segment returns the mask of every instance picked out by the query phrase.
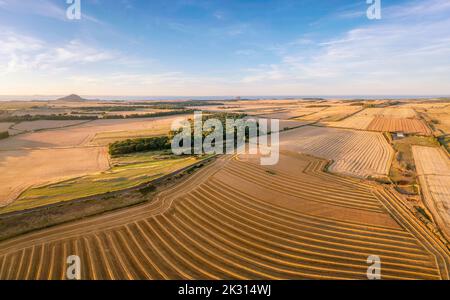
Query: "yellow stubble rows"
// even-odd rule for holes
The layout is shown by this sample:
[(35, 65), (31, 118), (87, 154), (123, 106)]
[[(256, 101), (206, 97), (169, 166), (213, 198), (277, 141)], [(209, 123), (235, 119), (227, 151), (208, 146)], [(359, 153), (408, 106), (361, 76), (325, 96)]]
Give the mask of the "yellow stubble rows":
[(296, 176), (281, 172), (275, 175), (267, 173), (263, 168), (248, 162), (234, 160), (227, 163), (212, 176), (208, 176), (193, 188), (186, 191), (182, 185), (175, 191), (181, 194), (169, 208), (155, 214), (148, 211), (129, 210), (136, 217), (126, 216), (126, 210), (121, 213), (123, 222), (117, 216), (116, 225), (103, 228), (100, 222), (97, 229), (78, 233), (61, 229), (58, 234), (47, 241), (44, 232), (39, 233), (39, 241), (34, 240), (31, 245), (9, 242), (0, 245), (0, 279), (65, 279), (67, 255), (79, 255), (82, 262), (82, 279), (362, 279), (366, 278), (367, 265), (366, 260), (369, 255), (379, 255), (382, 260), (382, 276), (386, 279), (438, 279), (443, 276), (436, 264), (436, 258), (420, 241), (416, 236), (398, 226), (394, 227), (373, 225), (369, 222), (352, 222), (339, 217), (326, 218), (283, 207), (250, 195), (245, 189), (225, 183), (222, 179), (230, 176), (278, 191), (280, 197), (287, 194), (307, 203), (319, 201), (322, 205), (382, 214), (389, 214), (371, 187), (350, 179), (322, 173), (324, 161), (304, 157), (310, 161), (308, 167)]

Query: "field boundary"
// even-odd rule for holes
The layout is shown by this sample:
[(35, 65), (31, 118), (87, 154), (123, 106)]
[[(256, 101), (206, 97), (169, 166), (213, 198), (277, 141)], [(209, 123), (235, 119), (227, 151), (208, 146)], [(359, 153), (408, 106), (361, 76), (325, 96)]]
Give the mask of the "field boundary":
[[(24, 234), (51, 227), (114, 211), (138, 205), (153, 200), (150, 193), (147, 195), (140, 194), (140, 190), (150, 186), (161, 187), (170, 182), (176, 182), (191, 171), (215, 161), (218, 156), (217, 155), (199, 161), (191, 165), (175, 171), (171, 173), (133, 187), (117, 191), (100, 194), (76, 199), (47, 205), (35, 208), (14, 212), (5, 213), (0, 215), (0, 225), (5, 229), (9, 226), (19, 228), (11, 234), (6, 233), (4, 236), (0, 235), (0, 241), (10, 239)], [(100, 201), (107, 201), (111, 199), (120, 197), (121, 196), (128, 196), (129, 203), (120, 203), (120, 200), (115, 203), (103, 203)], [(40, 221), (46, 223), (41, 225), (32, 223), (27, 227), (23, 228), (22, 219), (29, 220), (36, 218)], [(111, 208), (105, 207), (91, 213), (85, 211), (95, 204), (109, 204)], [(71, 218), (67, 213), (74, 210), (82, 212)], [(62, 221), (55, 220), (61, 215), (68, 218)], [(135, 196), (134, 198), (129, 196)]]
[[(408, 207), (399, 199), (399, 195), (391, 189), (380, 186), (378, 191), (380, 194), (380, 200), (384, 205), (394, 219), (404, 228), (418, 238), (424, 247), (434, 255), (441, 274), (442, 279), (446, 280), (450, 280), (450, 274), (449, 270), (450, 262), (448, 258), (449, 250), (430, 230), (419, 220), (414, 215)], [(382, 195), (387, 192), (392, 195), (393, 199), (389, 197), (383, 197)]]

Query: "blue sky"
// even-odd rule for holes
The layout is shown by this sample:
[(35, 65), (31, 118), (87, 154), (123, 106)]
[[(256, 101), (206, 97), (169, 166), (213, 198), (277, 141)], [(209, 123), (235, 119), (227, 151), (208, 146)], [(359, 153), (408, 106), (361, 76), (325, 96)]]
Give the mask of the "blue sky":
[(369, 20), (366, 15), (367, 5), (365, 0), (110, 0), (81, 0), (82, 20), (67, 20), (66, 15), (66, 0), (0, 0), (0, 95), (63, 94), (148, 96), (277, 95), (425, 95), (450, 94), (450, 0), (382, 0), (382, 20)]

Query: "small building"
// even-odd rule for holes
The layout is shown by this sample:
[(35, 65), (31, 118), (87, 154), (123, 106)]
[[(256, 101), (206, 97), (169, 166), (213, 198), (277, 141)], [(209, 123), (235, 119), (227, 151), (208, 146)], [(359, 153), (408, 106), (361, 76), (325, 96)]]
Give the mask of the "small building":
[(394, 139), (401, 139), (405, 138), (405, 134), (402, 132), (397, 132), (395, 133), (394, 134)]

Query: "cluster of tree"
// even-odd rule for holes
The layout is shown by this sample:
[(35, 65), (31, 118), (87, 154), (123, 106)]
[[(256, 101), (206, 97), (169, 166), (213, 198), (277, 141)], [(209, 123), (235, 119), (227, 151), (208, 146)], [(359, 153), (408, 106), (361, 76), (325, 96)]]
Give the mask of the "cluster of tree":
[[(177, 131), (171, 131), (168, 136), (145, 138), (130, 139), (113, 143), (109, 147), (109, 151), (110, 155), (115, 156), (139, 152), (155, 151), (159, 151), (171, 149), (172, 141), (175, 136), (183, 132), (183, 128), (181, 128)], [(227, 139), (226, 120), (235, 120), (244, 118), (248, 115), (243, 114), (223, 113), (216, 113), (218, 114), (204, 115), (202, 117), (202, 126), (208, 119), (214, 119), (219, 120), (222, 125), (224, 146)], [(191, 147), (194, 147), (195, 141), (195, 120), (190, 119), (191, 141)], [(234, 145), (238, 145), (238, 128), (234, 126)], [(202, 143), (209, 134), (214, 130), (204, 131), (202, 127)], [(249, 128), (245, 128), (245, 133), (244, 137), (247, 142), (251, 133)], [(259, 125), (255, 123), (257, 134), (260, 134)]]
[(439, 139), (440, 144), (444, 146), (450, 154), (450, 136), (441, 136)]
[(307, 97), (306, 98), (302, 98), (303, 100), (312, 101), (322, 101), (327, 100), (323, 98)]
[(109, 146), (109, 151), (110, 155), (114, 156), (133, 153), (138, 152), (157, 151), (166, 150), (171, 148), (171, 141), (167, 135), (162, 137), (143, 138), (135, 139), (130, 139), (123, 141), (119, 141), (114, 143)]
[(157, 109), (177, 109), (193, 107), (202, 106), (219, 106), (224, 105), (223, 103), (219, 102), (200, 100), (189, 100), (191, 101), (171, 102), (155, 102), (151, 103), (152, 108)]
[(151, 118), (168, 116), (184, 114), (190, 114), (194, 113), (194, 110), (178, 110), (174, 111), (160, 112), (155, 113), (141, 114), (120, 115), (106, 115), (102, 117), (105, 119), (120, 119), (141, 118)]
[[(258, 122), (244, 122), (247, 115), (242, 113), (214, 113), (216, 114), (204, 115), (202, 117), (202, 126), (209, 120), (213, 119), (219, 121), (221, 125), (222, 133), (223, 152), (225, 152), (227, 143), (232, 143), (236, 147), (244, 143), (249, 141), (250, 137), (255, 137), (262, 134)], [(195, 141), (197, 132), (195, 128), (196, 124), (195, 120), (190, 119), (190, 132), (188, 133), (190, 136), (190, 145), (179, 145), (182, 147), (190, 146), (190, 150), (196, 148)], [(201, 133), (202, 143), (203, 144), (206, 138), (210, 138), (219, 128), (214, 127), (206, 130), (202, 127)], [(186, 134), (185, 128), (180, 128), (179, 130), (170, 132), (169, 136), (171, 143), (175, 136), (180, 135), (182, 136)], [(227, 120), (235, 122), (235, 126), (232, 128), (227, 128)], [(215, 147), (217, 141), (214, 139), (210, 144)], [(242, 120), (242, 122), (236, 122), (237, 120)], [(233, 140), (230, 139), (231, 135)], [(252, 126), (254, 130), (252, 131)]]
[(351, 102), (353, 103), (349, 104), (349, 106), (364, 106), (367, 104), (363, 102)]
[(131, 111), (135, 111), (139, 109), (153, 108), (151, 107), (153, 106), (140, 106), (131, 105), (127, 106), (102, 106), (82, 107), (77, 108), (84, 111), (95, 112), (99, 111), (112, 112)]
[(3, 139), (5, 139), (9, 137), (9, 132), (7, 131), (3, 132), (0, 132), (0, 140)]
[(319, 104), (315, 105), (309, 105), (305, 107), (307, 108), (327, 108), (331, 107), (331, 105), (323, 104)]
[(0, 115), (0, 122), (7, 122), (16, 123), (28, 121), (49, 120), (56, 120), (60, 121), (65, 120), (95, 120), (103, 118), (104, 119), (121, 119), (144, 118), (151, 118), (168, 116), (175, 115), (185, 114), (189, 114), (194, 112), (194, 110), (178, 110), (174, 111), (170, 111), (153, 113), (143, 114), (117, 115), (106, 115), (102, 116), (92, 115), (82, 115), (68, 114), (36, 115), (30, 115), (28, 114), (20, 116), (5, 115)]
[(94, 120), (98, 118), (97, 116), (81, 116), (64, 114), (40, 115), (35, 115), (25, 114), (27, 115), (15, 116), (9, 115), (5, 115), (0, 117), (0, 122), (10, 122), (15, 123), (28, 121), (49, 120), (59, 120), (57, 121), (64, 120)]

